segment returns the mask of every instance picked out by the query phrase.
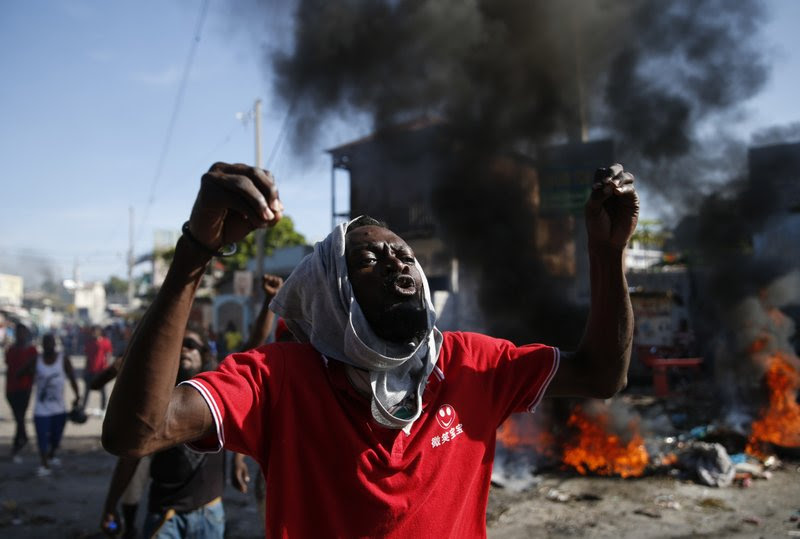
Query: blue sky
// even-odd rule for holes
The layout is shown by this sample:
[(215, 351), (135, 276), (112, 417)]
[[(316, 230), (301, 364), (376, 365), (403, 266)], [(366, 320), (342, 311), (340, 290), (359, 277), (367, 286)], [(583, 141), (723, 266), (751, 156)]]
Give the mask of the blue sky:
[[(32, 281), (46, 270), (58, 279), (70, 276), (77, 260), (82, 279), (104, 279), (111, 274), (124, 275), (128, 236), (128, 207), (136, 208), (136, 253), (150, 249), (155, 229), (178, 229), (187, 217), (203, 171), (215, 160), (253, 162), (254, 148), (252, 122), (246, 124), (236, 118), (236, 112), (247, 112), (257, 97), (264, 99), (264, 160), (271, 156), (286, 113), (272, 96), (264, 49), (256, 44), (288, 36), (287, 18), (291, 2), (275, 2), (273, 37), (253, 34), (254, 29), (226, 13), (228, 3), (211, 0), (163, 168), (156, 182), (157, 167), (199, 15), (201, 0), (119, 2), (36, 0), (3, 3), (0, 12), (0, 67), (4, 77), (0, 89), (0, 162), (3, 170), (0, 192), (0, 272), (23, 273)], [(322, 238), (330, 229), (330, 162), (324, 149), (367, 133), (368, 125), (358, 122), (326, 126), (324, 136), (298, 158), (285, 143), (279, 147), (270, 166), (279, 181), (282, 199), (297, 227), (311, 242)], [(750, 115), (741, 127), (743, 135), (760, 128), (800, 121), (800, 109), (796, 100), (800, 79), (799, 0), (772, 0), (764, 47), (772, 57), (772, 76), (763, 93), (746, 105)]]

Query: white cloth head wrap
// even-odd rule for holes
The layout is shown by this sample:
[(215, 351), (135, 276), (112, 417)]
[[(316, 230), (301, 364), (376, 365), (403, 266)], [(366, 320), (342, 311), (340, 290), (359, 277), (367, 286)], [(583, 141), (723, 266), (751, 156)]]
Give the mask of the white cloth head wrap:
[[(341, 223), (322, 241), (316, 244), (313, 252), (304, 258), (291, 274), (271, 303), (270, 308), (285, 320), (288, 327), (300, 342), (308, 342), (324, 356), (368, 371), (371, 389), (371, 409), (374, 420), (387, 427), (407, 430), (420, 415), (422, 410), (422, 395), (428, 378), (436, 363), (443, 335), (434, 327), (436, 316), (424, 272), (415, 260), (415, 265), (421, 276), (428, 324), (426, 337), (418, 343), (401, 344), (388, 342), (375, 335), (354, 296), (349, 279), (345, 253), (345, 236), (348, 223)], [(410, 416), (405, 418), (395, 416), (389, 411), (412, 395), (415, 405)]]

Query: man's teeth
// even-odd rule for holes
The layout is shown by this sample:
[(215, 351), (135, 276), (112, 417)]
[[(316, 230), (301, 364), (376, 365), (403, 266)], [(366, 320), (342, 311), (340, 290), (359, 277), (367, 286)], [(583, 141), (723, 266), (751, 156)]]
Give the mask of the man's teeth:
[(415, 285), (413, 278), (406, 276), (401, 276), (396, 279), (395, 282), (396, 285), (403, 288), (409, 288)]

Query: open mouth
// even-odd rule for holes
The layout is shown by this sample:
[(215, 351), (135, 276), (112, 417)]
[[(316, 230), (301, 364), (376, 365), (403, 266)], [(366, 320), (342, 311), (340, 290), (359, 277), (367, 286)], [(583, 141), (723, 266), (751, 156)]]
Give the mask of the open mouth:
[(411, 276), (402, 274), (387, 280), (387, 287), (398, 296), (409, 297), (416, 295), (417, 289), (416, 283)]

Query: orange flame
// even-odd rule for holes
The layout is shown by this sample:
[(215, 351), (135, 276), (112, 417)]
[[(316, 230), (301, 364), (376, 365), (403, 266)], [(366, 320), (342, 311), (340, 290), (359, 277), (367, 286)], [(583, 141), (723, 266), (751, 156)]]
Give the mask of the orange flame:
[(751, 454), (760, 455), (759, 444), (767, 442), (784, 447), (800, 447), (800, 407), (796, 400), (797, 389), (800, 385), (800, 375), (792, 364), (782, 354), (778, 353), (771, 357), (768, 369), (765, 375), (767, 386), (769, 390), (769, 405), (762, 409), (759, 419), (752, 423), (750, 439), (746, 451)]
[(578, 405), (568, 420), (568, 425), (579, 429), (579, 435), (576, 441), (566, 445), (562, 461), (584, 475), (590, 472), (600, 475), (618, 475), (624, 478), (642, 475), (648, 463), (649, 459), (643, 439), (638, 432), (636, 421), (631, 421), (630, 430), (634, 433), (629, 442), (623, 443), (619, 436), (609, 433), (608, 424), (608, 414), (601, 414), (590, 419)]
[(497, 440), (505, 447), (509, 449), (524, 448), (530, 448), (541, 456), (553, 457), (556, 444), (555, 437), (548, 431), (540, 427), (522, 428), (518, 416), (511, 416), (497, 429)]

